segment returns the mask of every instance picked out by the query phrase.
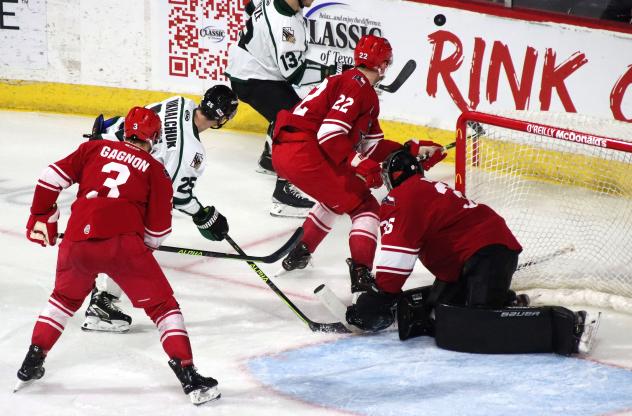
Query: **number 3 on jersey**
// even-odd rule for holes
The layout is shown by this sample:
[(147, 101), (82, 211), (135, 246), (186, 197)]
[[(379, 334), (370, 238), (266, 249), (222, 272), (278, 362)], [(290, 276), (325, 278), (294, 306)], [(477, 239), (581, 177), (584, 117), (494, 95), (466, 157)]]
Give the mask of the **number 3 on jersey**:
[(104, 181), (103, 186), (110, 189), (107, 195), (108, 198), (117, 198), (121, 195), (118, 187), (126, 183), (130, 176), (130, 172), (128, 166), (120, 163), (114, 162), (110, 162), (102, 167), (102, 172), (106, 173), (115, 172), (119, 174), (114, 178), (109, 177)]

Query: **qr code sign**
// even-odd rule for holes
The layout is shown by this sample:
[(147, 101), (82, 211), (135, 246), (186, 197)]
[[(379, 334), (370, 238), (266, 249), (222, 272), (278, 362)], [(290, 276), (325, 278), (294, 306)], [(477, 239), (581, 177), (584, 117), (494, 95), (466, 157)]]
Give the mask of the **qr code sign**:
[(169, 75), (180, 77), (195, 77), (199, 79), (218, 81), (225, 81), (224, 70), (228, 62), (228, 48), (237, 41), (244, 22), (243, 15), (245, 4), (248, 0), (169, 0), (168, 25), (168, 53)]

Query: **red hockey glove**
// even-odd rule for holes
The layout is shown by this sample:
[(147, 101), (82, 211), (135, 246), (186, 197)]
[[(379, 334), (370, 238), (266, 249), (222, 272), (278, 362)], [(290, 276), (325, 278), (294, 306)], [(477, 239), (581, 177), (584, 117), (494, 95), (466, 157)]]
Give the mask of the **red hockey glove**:
[(351, 166), (355, 168), (356, 175), (363, 179), (369, 188), (379, 188), (383, 183), (380, 164), (373, 160), (366, 158), (360, 154), (354, 152), (349, 156)]
[(55, 203), (46, 214), (35, 215), (31, 213), (26, 228), (26, 235), (28, 239), (45, 247), (48, 245), (54, 246), (56, 244), (58, 227), (57, 229), (57, 223), (60, 214), (57, 206)]
[(414, 139), (406, 142), (404, 145), (413, 156), (418, 157), (422, 163), (422, 167), (426, 171), (447, 157), (447, 152), (444, 151), (442, 145), (430, 141), (418, 140)]

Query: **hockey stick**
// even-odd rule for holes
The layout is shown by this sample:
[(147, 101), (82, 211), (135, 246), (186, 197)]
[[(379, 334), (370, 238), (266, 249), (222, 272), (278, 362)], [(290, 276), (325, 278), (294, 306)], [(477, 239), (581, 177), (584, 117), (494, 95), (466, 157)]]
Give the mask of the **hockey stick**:
[(360, 329), (346, 322), (346, 314), (347, 306), (335, 295), (331, 289), (323, 284), (322, 284), (314, 289), (314, 293), (323, 305), (337, 319), (352, 333), (362, 332)]
[(557, 250), (553, 252), (542, 256), (536, 257), (524, 263), (519, 264), (516, 269), (516, 271), (520, 270), (543, 263), (547, 262), (557, 257), (574, 251), (575, 247), (572, 245), (568, 245)]
[(406, 81), (414, 71), (416, 68), (416, 61), (412, 60), (407, 61), (400, 72), (396, 77), (390, 84), (386, 85), (379, 84), (377, 88), (384, 91), (391, 93), (395, 93)]
[[(169, 252), (188, 255), (209, 257), (227, 259), (265, 263), (273, 263), (279, 260), (293, 248), (301, 239), (303, 232), (302, 227), (299, 227), (293, 234), (278, 250), (271, 254), (266, 256), (248, 256), (243, 253), (237, 254), (211, 251), (162, 245), (155, 249), (159, 251)], [(60, 233), (57, 238), (63, 238), (64, 234)]]
[[(247, 263), (257, 274), (266, 285), (285, 302), (285, 303), (312, 331), (317, 332), (340, 333), (347, 333), (351, 332), (340, 322), (328, 323), (321, 323), (313, 321), (306, 316), (269, 278), (253, 261), (247, 261)], [(226, 235), (225, 238), (228, 243), (241, 255), (245, 257), (246, 255), (240, 247), (234, 242), (230, 236)]]

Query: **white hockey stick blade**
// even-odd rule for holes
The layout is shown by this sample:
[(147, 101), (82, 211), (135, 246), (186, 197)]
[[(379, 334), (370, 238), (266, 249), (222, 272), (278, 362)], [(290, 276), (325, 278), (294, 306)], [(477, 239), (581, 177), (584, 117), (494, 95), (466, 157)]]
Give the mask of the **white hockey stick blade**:
[(346, 314), (347, 306), (327, 287), (323, 283), (314, 289), (314, 293), (322, 304), (327, 308), (331, 314), (353, 333), (358, 333), (362, 332), (360, 329), (346, 322)]

